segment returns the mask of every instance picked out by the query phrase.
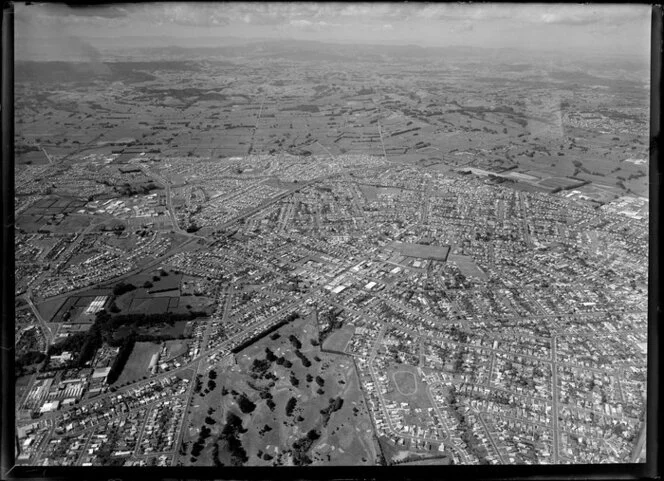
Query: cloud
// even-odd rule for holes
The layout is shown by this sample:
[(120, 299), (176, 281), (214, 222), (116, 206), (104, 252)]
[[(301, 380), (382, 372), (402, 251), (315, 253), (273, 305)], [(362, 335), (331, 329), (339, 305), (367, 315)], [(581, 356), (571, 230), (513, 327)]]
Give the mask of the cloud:
[(594, 25), (620, 25), (632, 22), (638, 20), (643, 20), (645, 11), (641, 6), (611, 5), (607, 5), (601, 6), (593, 5), (591, 6), (580, 6), (555, 9), (552, 8), (540, 14), (536, 20), (546, 24), (559, 25), (579, 26)]
[(412, 13), (414, 17), (431, 20), (469, 20), (477, 22), (503, 20), (508, 19), (520, 24), (540, 24), (582, 26), (596, 24), (601, 25), (622, 24), (642, 19), (648, 7), (643, 5), (576, 5), (554, 4), (550, 5), (480, 4), (428, 4), (422, 7), (416, 7)]
[(228, 4), (227, 15), (234, 19), (239, 19), (247, 23), (258, 25), (284, 25), (288, 24), (293, 20), (300, 20), (302, 19), (311, 21), (317, 18), (330, 16), (330, 6), (327, 5), (287, 3), (260, 3), (250, 3)]
[(125, 8), (119, 6), (111, 5), (102, 6), (78, 4), (74, 3), (64, 3), (68, 7), (70, 15), (88, 16), (106, 18), (122, 18), (129, 15), (129, 11)]
[(177, 25), (201, 27), (211, 27), (228, 25), (230, 21), (228, 17), (221, 13), (225, 10), (218, 5), (210, 4), (202, 5), (198, 4), (174, 3), (165, 5), (161, 14), (157, 16), (159, 23), (172, 23)]
[(313, 24), (298, 23), (302, 26), (311, 26), (317, 22), (323, 21), (329, 24), (340, 23), (347, 23), (354, 20), (368, 22), (380, 22), (402, 17), (404, 8), (400, 5), (396, 5), (385, 3), (377, 3), (373, 4), (363, 3), (352, 4), (315, 2), (263, 3), (234, 3), (228, 4), (228, 15), (232, 18), (236, 18), (248, 23), (259, 25), (290, 25), (292, 21), (305, 20)]
[(288, 26), (294, 28), (306, 31), (320, 31), (335, 28), (340, 26), (340, 24), (325, 22), (327, 21), (314, 21), (303, 19), (294, 19), (289, 22)]
[(66, 36), (71, 29), (80, 27), (93, 29), (104, 28), (115, 28), (122, 25), (127, 25), (131, 20), (130, 12), (126, 8), (115, 7), (111, 9), (107, 7), (81, 7), (75, 8), (62, 4), (20, 4), (16, 3), (15, 8), (16, 31), (18, 35), (29, 35), (37, 37), (60, 36)]

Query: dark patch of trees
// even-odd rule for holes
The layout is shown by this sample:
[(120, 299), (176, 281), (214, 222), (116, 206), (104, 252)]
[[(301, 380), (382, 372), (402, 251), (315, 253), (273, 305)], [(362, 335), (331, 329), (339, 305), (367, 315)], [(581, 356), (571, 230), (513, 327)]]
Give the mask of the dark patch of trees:
[(294, 410), (297, 404), (297, 400), (295, 397), (291, 397), (288, 401), (286, 405), (285, 411), (287, 416), (292, 416)]
[(247, 431), (247, 430), (242, 427), (242, 420), (238, 416), (231, 412), (227, 416), (225, 425), (219, 437), (219, 439), (225, 442), (227, 450), (230, 454), (231, 458), (231, 464), (234, 466), (238, 466), (242, 465), (248, 461), (248, 457), (246, 452), (242, 445), (239, 435)]
[(202, 383), (200, 375), (199, 375), (195, 378), (194, 385), (194, 393), (198, 393), (201, 391), (202, 387)]
[(246, 414), (253, 412), (255, 410), (256, 406), (243, 392), (238, 399), (238, 404), (241, 411)]
[(320, 436), (317, 430), (312, 429), (302, 438), (296, 441), (293, 445), (293, 461), (296, 466), (308, 465), (312, 463), (311, 459), (307, 454), (313, 444)]
[(302, 345), (298, 338), (292, 334), (288, 336), (291, 343), (295, 348), (295, 349), (299, 349), (303, 346)]
[(205, 445), (205, 440), (210, 436), (211, 432), (207, 426), (203, 425), (200, 430), (198, 440), (193, 444), (191, 453), (193, 457), (198, 457), (202, 451)]
[(296, 348), (295, 353), (300, 359), (305, 367), (310, 367), (312, 364), (310, 360), (298, 349), (297, 350)]
[(17, 356), (15, 363), (15, 376), (18, 377), (24, 375), (26, 367), (40, 363), (44, 361), (47, 357), (44, 353), (37, 351), (29, 351)]
[(153, 190), (160, 189), (157, 185), (151, 182), (148, 182), (144, 184), (140, 184), (132, 185), (128, 183), (125, 183), (119, 186), (115, 186), (114, 188), (120, 195), (125, 196), (131, 196), (140, 194), (144, 195), (148, 193)]
[(343, 399), (339, 397), (334, 398), (330, 398), (328, 407), (323, 409), (320, 411), (322, 418), (323, 426), (326, 426), (333, 412), (335, 412), (341, 409), (343, 405)]
[(130, 283), (119, 282), (121, 283), (116, 284), (113, 289), (113, 294), (116, 296), (120, 296), (128, 292), (135, 290), (136, 288), (137, 287)]
[(286, 357), (280, 356), (276, 361), (277, 364), (285, 367), (286, 368), (291, 368), (293, 363), (285, 358)]
[(274, 362), (277, 358), (277, 356), (268, 348), (270, 347), (266, 347), (265, 351), (266, 355), (266, 360), (270, 363)]
[(254, 359), (251, 367), (252, 377), (262, 377), (267, 371), (271, 367), (271, 362), (266, 359)]

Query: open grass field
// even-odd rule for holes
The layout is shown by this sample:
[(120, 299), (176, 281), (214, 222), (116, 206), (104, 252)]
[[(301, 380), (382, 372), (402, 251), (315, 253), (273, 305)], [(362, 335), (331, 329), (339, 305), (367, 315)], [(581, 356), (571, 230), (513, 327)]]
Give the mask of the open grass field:
[(368, 202), (372, 202), (377, 200), (378, 198), (377, 193), (378, 195), (378, 190), (376, 187), (367, 185), (360, 185), (359, 187), (362, 193), (365, 197), (367, 201)]
[(327, 337), (323, 343), (323, 347), (325, 350), (329, 350), (341, 352), (344, 352), (346, 347), (348, 343), (352, 337), (355, 331), (355, 327), (351, 325), (345, 325), (340, 329), (336, 330), (331, 334)]
[(15, 224), (16, 228), (24, 231), (28, 233), (35, 233), (41, 229), (45, 229), (51, 231), (55, 230), (51, 227), (50, 230), (46, 224), (47, 219), (40, 215), (32, 215), (22, 214), (17, 216)]
[(410, 408), (420, 408), (425, 410), (432, 407), (430, 400), (426, 392), (426, 383), (421, 380), (416, 367), (405, 364), (389, 364), (386, 374), (389, 381), (390, 392), (386, 394), (385, 398), (399, 403), (404, 402), (408, 403)]
[(134, 297), (129, 307), (129, 311), (133, 314), (159, 314), (169, 312), (169, 304), (170, 298), (164, 297), (150, 297), (144, 298)]
[(152, 356), (160, 351), (161, 347), (161, 343), (143, 342), (136, 342), (130, 356), (126, 363), (124, 368), (114, 385), (118, 386), (137, 381), (148, 375), (148, 369)]
[(187, 352), (188, 346), (188, 342), (184, 340), (173, 340), (171, 341), (165, 341), (164, 344), (166, 347), (166, 354), (161, 361), (165, 362)]
[(406, 370), (401, 371), (396, 371), (392, 374), (392, 378), (395, 385), (400, 394), (408, 396), (416, 393), (418, 389), (417, 377), (413, 372)]
[(47, 300), (37, 305), (37, 309), (41, 315), (47, 322), (52, 320), (65, 301), (65, 298), (57, 298), (55, 299)]

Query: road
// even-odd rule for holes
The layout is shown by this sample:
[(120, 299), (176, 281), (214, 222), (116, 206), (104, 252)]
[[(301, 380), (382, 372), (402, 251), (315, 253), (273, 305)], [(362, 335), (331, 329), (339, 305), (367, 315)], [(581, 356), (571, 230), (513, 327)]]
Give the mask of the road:
[(186, 429), (186, 425), (188, 417), (188, 411), (192, 403), (192, 399), (194, 395), (194, 390), (195, 380), (200, 367), (200, 360), (195, 363), (194, 374), (188, 388), (189, 392), (183, 409), (182, 418), (180, 422), (180, 425), (177, 430), (175, 440), (173, 446), (174, 455), (170, 465), (175, 466), (179, 457), (179, 448), (183, 440), (184, 434)]
[(633, 463), (637, 463), (641, 455), (646, 447), (647, 429), (647, 410), (645, 415), (644, 413), (644, 418), (637, 442), (634, 447), (631, 455), (630, 462)]
[(380, 123), (377, 123), (380, 137), (381, 144), (383, 151), (385, 160), (388, 161), (388, 157), (387, 156), (383, 138), (382, 129)]
[(553, 464), (557, 464), (559, 457), (559, 437), (558, 414), (558, 394), (557, 371), (557, 364), (555, 363), (556, 355), (556, 351), (557, 337), (552, 337), (552, 358), (554, 361), (552, 364), (552, 423), (553, 439), (552, 460)]
[(440, 421), (444, 431), (445, 431), (445, 435), (444, 439), (450, 439), (450, 433), (446, 423), (443, 420), (444, 418), (432, 394), (431, 389), (440, 383), (433, 383), (431, 384), (427, 384), (426, 390), (429, 400), (435, 411), (437, 416)]
[(46, 150), (42, 145), (38, 144), (37, 144), (42, 151), (44, 153), (48, 160), (49, 164), (53, 164), (55, 163), (51, 156), (50, 156)]
[(40, 314), (31, 297), (31, 292), (29, 288), (28, 291), (22, 296), (26, 300), (33, 313), (37, 319), (43, 332), (47, 342), (47, 348), (53, 343), (54, 335), (49, 325)]
[(482, 413), (478, 413), (478, 417), (486, 433), (491, 444), (500, 460), (501, 464), (505, 464), (505, 461), (496, 444), (487, 426), (485, 421), (482, 416)]

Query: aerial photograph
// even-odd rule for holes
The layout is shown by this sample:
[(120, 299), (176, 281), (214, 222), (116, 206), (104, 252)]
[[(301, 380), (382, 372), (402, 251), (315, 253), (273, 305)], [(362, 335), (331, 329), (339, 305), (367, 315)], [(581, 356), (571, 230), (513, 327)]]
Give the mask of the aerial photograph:
[(169, 2), (78, 5), (31, 2), (14, 4), (15, 460), (21, 466), (131, 466), (160, 467), (559, 465), (645, 463), (648, 320), (651, 6), (607, 4)]

